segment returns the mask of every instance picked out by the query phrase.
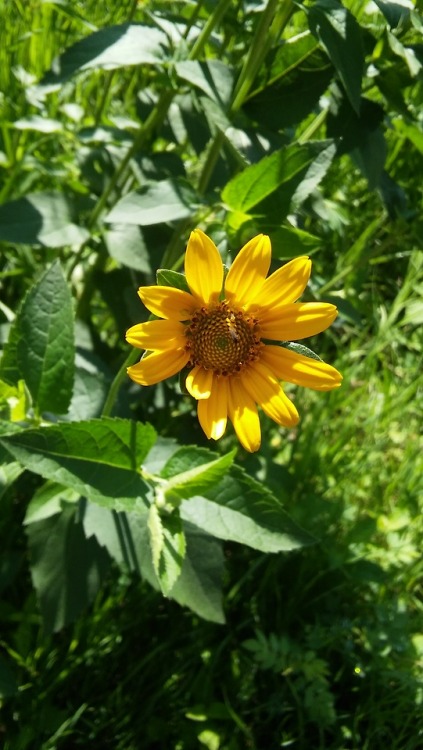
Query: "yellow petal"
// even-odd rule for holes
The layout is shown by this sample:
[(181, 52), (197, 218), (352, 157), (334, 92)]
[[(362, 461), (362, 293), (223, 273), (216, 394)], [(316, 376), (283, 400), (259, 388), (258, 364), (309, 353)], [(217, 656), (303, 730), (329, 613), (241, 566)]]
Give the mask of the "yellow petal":
[(170, 348), (174, 349), (176, 348), (183, 347), (186, 342), (184, 335), (184, 326), (181, 322), (172, 320), (161, 320), (157, 321), (150, 321), (132, 326), (126, 333), (126, 340), (133, 346), (143, 349), (154, 351), (166, 350)]
[(223, 264), (219, 251), (211, 239), (198, 228), (191, 233), (188, 243), (185, 258), (185, 271), (187, 282), (191, 291), (205, 306), (211, 302), (217, 302), (221, 293), (223, 282)]
[(154, 353), (142, 358), (140, 362), (128, 368), (127, 372), (130, 378), (140, 385), (152, 385), (168, 378), (174, 375), (182, 369), (189, 362), (189, 354), (182, 348), (169, 351)]
[(266, 345), (262, 351), (261, 359), (272, 371), (277, 377), (285, 381), (320, 391), (327, 391), (339, 387), (343, 378), (341, 374), (332, 366), (321, 361), (316, 360), (278, 346), (270, 345)]
[(211, 394), (208, 399), (203, 399), (198, 401), (198, 418), (201, 426), (204, 432), (209, 439), (217, 440), (222, 437), (226, 429), (228, 405), (228, 378), (220, 376), (214, 376)]
[(266, 414), (277, 423), (289, 427), (295, 426), (299, 420), (299, 416), (297, 410), (294, 405), (286, 395), (281, 386), (269, 368), (257, 361), (244, 371), (242, 378), (243, 385), (253, 398), (261, 407)]
[(258, 235), (249, 241), (240, 251), (234, 260), (230, 268), (225, 281), (225, 296), (228, 301), (239, 307), (252, 301), (260, 292), (269, 269), (271, 258), (271, 248), (269, 236), (263, 235)]
[(240, 442), (247, 451), (254, 452), (259, 449), (261, 441), (261, 435), (260, 424), (256, 405), (253, 399), (243, 386), (239, 377), (233, 377), (229, 379), (228, 407), (229, 417), (233, 424), (235, 431)]
[(162, 286), (139, 287), (138, 293), (143, 303), (151, 312), (159, 317), (177, 321), (181, 321), (189, 319), (199, 305), (195, 298), (187, 292), (172, 287)]
[(260, 338), (286, 341), (295, 341), (306, 338), (321, 332), (328, 328), (337, 316), (337, 308), (333, 304), (316, 302), (317, 303), (295, 303), (260, 311), (259, 319), (260, 323)]
[(186, 379), (186, 388), (192, 397), (198, 400), (208, 399), (211, 394), (211, 390), (213, 379), (213, 371), (204, 369), (202, 366), (198, 365), (191, 370)]
[(258, 295), (251, 302), (249, 306), (268, 307), (279, 306), (296, 302), (298, 298), (302, 295), (310, 277), (311, 267), (311, 261), (306, 255), (295, 259), (289, 262), (270, 275), (265, 281)]

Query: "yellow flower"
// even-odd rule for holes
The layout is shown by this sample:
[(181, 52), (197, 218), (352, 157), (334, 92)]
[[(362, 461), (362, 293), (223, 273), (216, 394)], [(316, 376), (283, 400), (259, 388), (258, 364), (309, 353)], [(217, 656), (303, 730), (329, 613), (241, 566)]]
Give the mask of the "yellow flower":
[(257, 405), (278, 424), (291, 427), (297, 424), (299, 416), (294, 405), (283, 391), (280, 380), (324, 391), (340, 386), (342, 375), (332, 366), (276, 345), (268, 344), (269, 340), (294, 341), (314, 335), (328, 328), (337, 315), (336, 306), (326, 303), (297, 303), (310, 277), (311, 261), (306, 256), (293, 259), (266, 278), (271, 260), (270, 238), (260, 234), (248, 242), (237, 255), (225, 278), (221, 257), (213, 241), (198, 228), (190, 236), (185, 257), (185, 275), (190, 292), (166, 286), (142, 287), (137, 291), (145, 306), (156, 316), (163, 318), (135, 325), (127, 331), (126, 338), (129, 343), (147, 352), (140, 362), (128, 368), (128, 375), (140, 385), (152, 385), (174, 375), (187, 366), (191, 368), (186, 378), (186, 389), (198, 403), (198, 419), (207, 437), (217, 440), (224, 434), (229, 416), (239, 440), (247, 451), (254, 452), (260, 447), (261, 435)]

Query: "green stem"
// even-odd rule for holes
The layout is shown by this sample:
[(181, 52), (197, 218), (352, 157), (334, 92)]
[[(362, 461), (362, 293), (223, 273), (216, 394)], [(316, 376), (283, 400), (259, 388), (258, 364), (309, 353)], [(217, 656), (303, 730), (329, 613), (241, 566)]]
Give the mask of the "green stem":
[(200, 34), (193, 46), (189, 55), (188, 59), (192, 60), (197, 59), (201, 55), (213, 29), (219, 24), (231, 3), (231, 0), (220, 0), (213, 12), (209, 17)]
[(101, 415), (103, 417), (110, 416), (121, 385), (126, 376), (126, 372), (128, 367), (135, 363), (140, 356), (139, 350), (132, 348), (111, 384)]
[(246, 58), (235, 88), (234, 95), (230, 111), (233, 114), (237, 112), (243, 104), (266, 54), (276, 38), (278, 38), (284, 29), (294, 11), (294, 6), (292, 0), (269, 0), (267, 5), (260, 18), (253, 41), (248, 54)]

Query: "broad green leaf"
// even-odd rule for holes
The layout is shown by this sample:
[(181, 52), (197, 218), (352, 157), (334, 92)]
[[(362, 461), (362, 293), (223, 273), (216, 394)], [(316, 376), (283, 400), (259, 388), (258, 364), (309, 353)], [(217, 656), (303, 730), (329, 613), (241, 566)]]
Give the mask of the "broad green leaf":
[[(186, 551), (181, 573), (169, 596), (177, 602), (188, 607), (206, 620), (219, 623), (225, 622), (222, 607), (221, 581), (223, 573), (223, 556), (220, 542), (187, 522), (183, 526), (186, 539)], [(158, 591), (160, 587), (153, 567), (147, 523), (148, 515), (147, 507), (143, 514), (125, 513), (118, 513), (88, 502), (83, 519), (86, 536), (94, 535), (100, 544), (104, 546), (120, 566), (136, 571)], [(148, 465), (150, 470), (157, 470), (161, 459), (152, 457), (152, 463)], [(169, 441), (170, 447), (174, 450), (173, 443)], [(154, 447), (150, 454), (157, 453)]]
[(53, 62), (52, 69), (42, 80), (41, 85), (59, 84), (77, 73), (91, 69), (100, 68), (111, 70), (121, 67), (145, 64), (153, 65), (165, 61), (169, 53), (169, 42), (166, 34), (157, 28), (139, 24), (126, 24), (110, 26), (100, 30), (75, 43)]
[(30, 193), (23, 197), (3, 204), (0, 208), (0, 239), (11, 243), (54, 248), (69, 245), (79, 245), (89, 237), (88, 231), (74, 223), (72, 217), (72, 207), (69, 201), (63, 194), (50, 192), (41, 192), (37, 193)]
[(374, 0), (375, 3), (382, 12), (391, 28), (395, 28), (409, 20), (410, 13), (410, 9), (399, 3), (393, 2), (387, 2), (384, 0)]
[(105, 551), (95, 539), (86, 539), (81, 522), (76, 522), (76, 508), (68, 507), (58, 514), (27, 526), (27, 532), (30, 556), (31, 574), (34, 586), (36, 590), (45, 628), (48, 632), (57, 631), (74, 620), (94, 598), (109, 567), (110, 559)]
[(153, 565), (162, 593), (167, 597), (181, 574), (186, 549), (186, 541), (179, 512), (175, 510), (171, 513), (160, 514), (157, 505), (153, 504), (149, 508), (148, 526)]
[(128, 267), (147, 274), (151, 273), (151, 267), (147, 248), (140, 227), (132, 224), (123, 224), (113, 226), (105, 232), (104, 237), (105, 243), (110, 256), (120, 263)]
[(63, 130), (63, 125), (60, 121), (49, 118), (42, 117), (38, 115), (33, 115), (26, 118), (21, 118), (13, 123), (13, 127), (19, 130), (33, 130), (47, 134), (50, 133), (59, 132)]
[(191, 447), (181, 447), (168, 461), (161, 472), (161, 477), (168, 479), (163, 488), (164, 496), (172, 502), (173, 495), (178, 499), (188, 498), (205, 492), (219, 483), (231, 466), (235, 455), (235, 450), (223, 456), (214, 458), (217, 455), (206, 449)]
[(71, 399), (74, 375), (74, 343), (73, 314), (71, 294), (58, 261), (56, 261), (35, 284), (29, 291), (14, 322), (11, 337), (11, 351), (7, 345), (5, 355), (6, 377), (8, 364), (12, 356), (16, 356), (16, 365), (20, 376), (25, 382), (31, 394), (34, 403), (40, 412), (66, 413)]
[(63, 508), (63, 504), (70, 504), (78, 502), (81, 495), (70, 488), (66, 488), (54, 482), (45, 482), (34, 494), (28, 505), (24, 520), (24, 525), (43, 520), (61, 512)]
[(313, 254), (318, 248), (322, 246), (323, 242), (320, 238), (305, 231), (291, 226), (283, 226), (269, 233), (272, 246), (272, 256), (281, 259), (290, 259), (296, 256)]
[(157, 284), (164, 286), (169, 286), (180, 289), (184, 291), (190, 292), (188, 284), (186, 280), (185, 274), (171, 270), (167, 269), (158, 269), (156, 273)]
[(199, 496), (182, 502), (180, 509), (182, 519), (190, 522), (207, 532), (221, 539), (234, 541), (265, 552), (289, 551), (313, 543), (314, 539), (290, 518), (274, 495), (263, 485), (250, 477), (237, 466), (233, 466), (229, 474), (224, 477), (216, 487)]
[(156, 182), (148, 185), (123, 197), (106, 217), (106, 221), (111, 223), (132, 224), (144, 226), (169, 222), (188, 217), (195, 213), (198, 207), (197, 197), (189, 182), (181, 178), (176, 178)]
[(233, 86), (234, 77), (233, 72), (226, 64), (219, 60), (212, 60), (207, 61), (185, 60), (175, 63), (175, 69), (178, 76), (182, 79), (187, 81), (194, 86), (200, 89), (210, 98), (225, 108), (230, 104)]
[(131, 510), (143, 512), (144, 504), (149, 488), (139, 474), (139, 467), (155, 441), (155, 432), (151, 425), (125, 420), (105, 418), (76, 423), (63, 423), (42, 428), (26, 430), (20, 433), (1, 438), (0, 443), (18, 461), (30, 471), (70, 488), (98, 503), (117, 510)]
[[(307, 143), (302, 145), (294, 144), (284, 147), (270, 155), (266, 156), (257, 163), (248, 167), (229, 181), (222, 192), (222, 199), (231, 210), (236, 211), (247, 212), (273, 193), (282, 185), (303, 174), (319, 152), (328, 146), (327, 142), (317, 143)], [(292, 195), (297, 187), (296, 183), (292, 189)]]
[(360, 26), (349, 10), (336, 0), (317, 0), (311, 6), (306, 9), (309, 18), (310, 30), (323, 46), (337, 71), (353, 108), (359, 114), (360, 108), (361, 84), (364, 66), (364, 50)]

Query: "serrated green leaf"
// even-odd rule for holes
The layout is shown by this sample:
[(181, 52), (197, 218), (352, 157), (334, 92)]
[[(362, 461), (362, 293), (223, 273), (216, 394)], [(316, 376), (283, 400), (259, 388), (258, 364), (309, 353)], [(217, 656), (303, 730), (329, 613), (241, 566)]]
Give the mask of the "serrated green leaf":
[(165, 61), (168, 55), (169, 41), (165, 33), (156, 28), (140, 24), (126, 24), (107, 27), (96, 32), (77, 42), (66, 50), (62, 55), (54, 60), (51, 71), (42, 80), (41, 85), (59, 84), (79, 72), (91, 69), (100, 68), (111, 70), (122, 67), (144, 64), (155, 64)]
[(327, 147), (328, 142), (315, 143), (293, 144), (282, 148), (270, 155), (263, 158), (258, 162), (248, 167), (229, 181), (222, 192), (222, 198), (230, 210), (246, 212), (256, 206), (282, 186), (290, 182), (297, 177), (299, 181), (292, 184), (291, 197), (309, 166), (320, 152)]
[[(203, 618), (218, 623), (224, 622), (222, 607), (221, 581), (223, 573), (223, 554), (220, 542), (188, 523), (183, 523), (186, 540), (186, 552), (180, 576), (168, 597), (186, 606)], [(148, 514), (147, 507), (143, 514), (125, 513), (117, 513), (88, 502), (83, 519), (86, 536), (94, 535), (100, 544), (104, 546), (119, 565), (137, 572), (156, 589), (161, 589), (153, 567), (147, 524)], [(157, 468), (152, 464), (151, 469)]]
[(157, 284), (159, 285), (172, 287), (180, 289), (184, 291), (190, 292), (188, 284), (186, 280), (185, 274), (171, 270), (167, 269), (158, 269), (156, 274)]
[(364, 67), (364, 50), (360, 26), (349, 10), (336, 0), (317, 0), (306, 11), (308, 15), (311, 32), (321, 43), (336, 69), (345, 89), (351, 104), (358, 114), (360, 110), (361, 83)]
[(109, 567), (110, 559), (104, 549), (93, 539), (86, 540), (82, 525), (75, 520), (75, 508), (68, 507), (58, 514), (27, 526), (27, 533), (31, 563), (31, 575), (39, 602), (45, 629), (49, 632), (56, 631), (73, 621), (94, 598)]
[(70, 202), (62, 193), (44, 192), (38, 192), (3, 204), (0, 208), (0, 239), (11, 243), (54, 248), (69, 245), (79, 245), (89, 237), (88, 231), (74, 223), (72, 219), (72, 207)]
[(148, 522), (149, 536), (153, 565), (162, 593), (167, 597), (181, 574), (186, 548), (185, 537), (179, 512), (175, 510), (171, 514), (166, 513), (160, 514), (157, 506), (152, 504), (149, 511)]
[(188, 181), (182, 178), (175, 178), (155, 182), (145, 186), (138, 191), (127, 194), (117, 203), (104, 220), (111, 223), (131, 224), (145, 226), (174, 221), (191, 216), (198, 208), (198, 197)]
[(74, 373), (74, 341), (72, 301), (69, 289), (57, 260), (29, 291), (13, 326), (12, 340), (11, 348), (6, 347), (5, 356), (5, 377), (9, 376), (9, 367), (15, 355), (17, 370), (29, 389), (34, 403), (40, 412), (66, 413), (71, 399)]
[(166, 478), (167, 481), (163, 488), (165, 497), (170, 500), (175, 494), (178, 499), (188, 498), (206, 492), (208, 488), (216, 486), (232, 465), (236, 450), (232, 451), (224, 456), (213, 458), (217, 455), (206, 449), (191, 446), (180, 448), (167, 462), (161, 473), (161, 477)]
[(180, 510), (182, 519), (192, 523), (216, 537), (241, 543), (264, 552), (272, 552), (289, 551), (313, 543), (314, 539), (290, 518), (274, 495), (264, 486), (250, 477), (239, 467), (233, 466), (230, 473), (226, 475), (216, 487), (210, 490), (202, 496), (183, 501)]
[(76, 423), (63, 423), (37, 429), (26, 430), (0, 439), (1, 445), (18, 461), (30, 471), (70, 488), (98, 503), (117, 510), (131, 510), (143, 512), (145, 501), (150, 489), (139, 474), (140, 465), (155, 441), (156, 435), (152, 425), (125, 420), (104, 418)]

